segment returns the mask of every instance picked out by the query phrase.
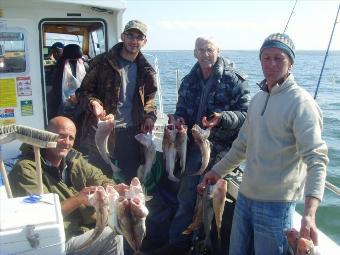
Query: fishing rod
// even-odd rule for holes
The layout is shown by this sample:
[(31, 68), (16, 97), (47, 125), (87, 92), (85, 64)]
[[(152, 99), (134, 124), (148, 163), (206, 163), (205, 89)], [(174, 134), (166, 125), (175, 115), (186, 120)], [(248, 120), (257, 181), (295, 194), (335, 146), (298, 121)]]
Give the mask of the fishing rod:
[[(325, 55), (319, 78), (318, 81), (314, 96), (315, 101), (317, 96), (317, 95), (323, 72), (324, 68), (328, 55), (329, 50), (333, 36), (336, 24), (338, 23), (338, 17), (340, 9), (340, 2), (339, 4), (336, 16), (333, 27), (332, 31), (328, 45)], [(325, 185), (325, 187), (331, 191), (339, 196), (340, 196), (340, 188), (338, 187), (326, 180)]]
[(319, 78), (315, 92), (314, 97), (314, 99), (316, 99), (319, 87), (323, 72), (326, 61), (331, 43), (333, 36), (336, 24), (339, 22), (337, 21), (338, 17), (340, 8), (340, 2), (339, 5), (336, 16), (333, 27), (330, 39), (328, 45), (326, 53), (324, 59), (322, 67)]
[(292, 10), (290, 14), (289, 18), (286, 24), (285, 28), (283, 32), (283, 35), (285, 33), (288, 27), (288, 25), (292, 16), (294, 12), (295, 8), (296, 5), (298, 0), (296, 0)]

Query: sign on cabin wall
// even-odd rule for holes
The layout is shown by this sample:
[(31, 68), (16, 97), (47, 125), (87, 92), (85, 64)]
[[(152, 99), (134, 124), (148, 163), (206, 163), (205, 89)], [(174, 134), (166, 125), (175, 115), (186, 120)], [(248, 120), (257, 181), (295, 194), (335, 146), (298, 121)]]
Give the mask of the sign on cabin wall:
[(30, 77), (18, 77), (16, 78), (17, 88), (17, 94), (19, 97), (22, 96), (31, 96), (32, 94), (32, 90), (31, 81)]
[(24, 101), (20, 101), (21, 111), (21, 116), (32, 116), (33, 114), (33, 107), (32, 100), (22, 100)]
[(13, 124), (15, 123), (15, 112), (14, 108), (7, 108), (1, 109), (0, 107), (0, 125), (4, 125)]
[(7, 79), (0, 79), (0, 108), (11, 107), (17, 107), (16, 92), (16, 83), (15, 79), (11, 78)]

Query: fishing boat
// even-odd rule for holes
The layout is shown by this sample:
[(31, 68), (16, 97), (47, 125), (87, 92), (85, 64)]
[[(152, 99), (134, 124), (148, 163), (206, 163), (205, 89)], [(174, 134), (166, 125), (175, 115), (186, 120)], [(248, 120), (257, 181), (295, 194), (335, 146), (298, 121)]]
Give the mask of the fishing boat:
[[(96, 1), (84, 0), (30, 0), (26, 1), (14, 0), (1, 0), (0, 12), (0, 125), (15, 124), (20, 124), (44, 130), (48, 121), (48, 105), (51, 88), (51, 75), (56, 63), (50, 56), (51, 45), (56, 42), (61, 42), (65, 44), (74, 43), (80, 45), (86, 58), (90, 59), (107, 50), (119, 41), (123, 26), (122, 19), (126, 4), (124, 0), (100, 0)], [(61, 243), (66, 239), (61, 232), (56, 243), (48, 246), (38, 245), (34, 247), (28, 240), (22, 240), (18, 242), (11, 240), (11, 250), (6, 250), (7, 244), (0, 242), (0, 254), (64, 254), (65, 247)], [(167, 122), (167, 118), (164, 113), (162, 91), (160, 80), (157, 56), (149, 56), (150, 60), (158, 74), (158, 118), (155, 129), (157, 150), (162, 152), (162, 129)], [(14, 141), (10, 143), (0, 144), (0, 158), (9, 170), (19, 154), (19, 141)], [(3, 224), (7, 221), (12, 223), (15, 219), (8, 220), (4, 215), (11, 215), (7, 213), (0, 215), (0, 239), (5, 240), (9, 234), (22, 232), (22, 224)], [(320, 230), (320, 254), (340, 254), (339, 246)], [(242, 177), (240, 173), (228, 176), (229, 187), (227, 192), (236, 201), (239, 185)], [(20, 201), (13, 198), (9, 198), (4, 186), (0, 186), (0, 205), (2, 209), (12, 204), (14, 210)], [(55, 231), (59, 231), (62, 225), (62, 218), (59, 206), (53, 213), (55, 222), (53, 223)], [(294, 216), (294, 227), (298, 230), (301, 216), (296, 212)], [(46, 199), (58, 204), (55, 196), (47, 194)], [(39, 224), (36, 219), (28, 218), (25, 224)], [(42, 216), (42, 224), (50, 224), (51, 218), (46, 219)]]
[[(0, 126), (11, 125), (23, 125), (40, 130), (45, 129), (48, 121), (49, 102), (55, 95), (51, 94), (53, 72), (56, 67), (56, 62), (51, 56), (51, 46), (56, 42), (79, 45), (83, 52), (84, 60), (90, 59), (106, 51), (113, 45), (118, 42), (122, 31), (122, 16), (126, 8), (126, 2), (122, 0), (30, 0), (26, 1), (14, 0), (1, 0), (0, 9)], [(0, 207), (0, 254), (51, 254), (56, 255), (65, 254), (65, 235), (59, 199), (55, 194), (43, 194), (41, 200), (45, 203), (33, 203), (32, 198), (11, 198), (10, 186), (1, 186)], [(20, 140), (15, 140), (8, 143), (1, 144), (2, 139), (0, 134), (0, 165), (3, 172), (5, 167), (9, 170), (19, 155)]]

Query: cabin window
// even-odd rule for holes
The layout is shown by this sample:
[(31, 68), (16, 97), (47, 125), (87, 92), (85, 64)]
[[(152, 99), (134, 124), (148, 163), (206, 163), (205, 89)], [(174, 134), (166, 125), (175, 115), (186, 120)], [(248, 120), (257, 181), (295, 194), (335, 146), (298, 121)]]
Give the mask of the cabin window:
[(102, 28), (96, 30), (91, 32), (90, 42), (89, 47), (89, 57), (93, 58), (94, 57), (104, 52), (105, 52), (105, 43), (104, 32)]
[(23, 32), (6, 31), (8, 32), (0, 32), (0, 73), (22, 73), (26, 71), (25, 40), (25, 36)]
[(65, 45), (70, 44), (76, 44), (82, 47), (83, 41), (83, 36), (81, 35), (64, 34), (52, 33), (46, 33), (46, 46), (50, 47), (56, 42), (61, 42)]

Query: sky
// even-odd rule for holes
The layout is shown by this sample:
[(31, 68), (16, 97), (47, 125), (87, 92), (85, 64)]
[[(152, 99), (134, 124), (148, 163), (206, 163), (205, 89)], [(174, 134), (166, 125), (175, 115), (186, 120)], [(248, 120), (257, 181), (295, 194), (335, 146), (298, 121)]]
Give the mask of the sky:
[[(203, 0), (174, 0), (170, 1), (160, 0), (126, 0), (127, 8), (123, 15), (123, 24), (132, 19), (139, 19), (148, 25), (149, 29), (145, 50), (193, 50), (195, 39), (199, 36), (212, 36), (216, 38), (222, 50), (258, 50), (264, 40), (270, 33), (283, 32), (296, 0), (221, 0), (217, 1)], [(329, 42), (340, 0), (298, 0), (296, 6), (289, 23), (286, 32), (294, 41), (296, 50), (326, 50)], [(340, 21), (335, 28), (330, 50), (340, 50)]]

